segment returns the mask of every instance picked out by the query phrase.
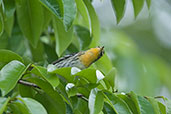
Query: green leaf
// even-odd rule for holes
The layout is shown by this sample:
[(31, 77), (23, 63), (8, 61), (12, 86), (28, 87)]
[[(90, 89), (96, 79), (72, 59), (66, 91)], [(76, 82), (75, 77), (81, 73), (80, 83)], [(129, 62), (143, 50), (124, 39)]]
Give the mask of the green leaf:
[[(9, 106), (13, 112), (15, 114), (30, 114), (30, 112), (28, 108), (21, 102), (18, 100), (16, 101), (15, 101), (11, 103), (10, 104)], [(16, 111), (18, 112), (16, 113), (14, 112)], [(18, 109), (19, 110), (17, 110), (17, 109)]]
[(57, 55), (55, 49), (53, 46), (44, 44), (44, 47), (47, 58), (48, 63), (51, 63), (59, 57)]
[(74, 27), (74, 31), (79, 41), (80, 45), (80, 50), (84, 50), (87, 49), (90, 44), (92, 39), (90, 35), (90, 33), (88, 29), (82, 26), (76, 25)]
[(106, 54), (105, 54), (101, 57), (103, 58), (101, 58), (97, 61), (96, 61), (94, 65), (96, 69), (100, 70), (101, 71), (106, 74), (108, 74), (113, 67), (112, 63)]
[(73, 83), (68, 83), (65, 88), (66, 91), (68, 95), (68, 97), (74, 96), (78, 93), (77, 89)]
[(163, 104), (159, 102), (158, 101), (158, 105), (162, 114), (166, 114), (166, 106)]
[(104, 94), (107, 100), (112, 107), (116, 113), (121, 114), (132, 114), (131, 110), (129, 108), (125, 102), (120, 98), (118, 97), (114, 94), (109, 92), (105, 92), (105, 94)]
[(161, 114), (160, 111), (160, 109), (158, 105), (158, 101), (155, 99), (151, 97), (149, 98), (148, 99), (148, 100), (151, 104), (153, 107), (155, 114)]
[(113, 109), (108, 103), (104, 102), (103, 110), (104, 114), (116, 114), (116, 113)]
[(23, 105), (27, 105), (25, 106), (30, 110), (28, 111), (32, 114), (39, 114), (37, 113), (43, 114), (47, 114), (47, 111), (45, 109), (40, 103), (33, 99), (29, 98), (18, 98), (18, 99), (25, 104)]
[[(135, 105), (137, 113), (140, 114), (141, 112), (140, 113), (140, 108), (137, 95), (133, 92), (131, 90), (131, 92), (127, 94), (127, 96), (130, 100), (131, 98), (131, 102), (132, 100)], [(135, 109), (135, 108), (134, 107), (134, 109)]]
[(10, 92), (15, 86), (16, 85), (18, 81), (22, 76), (25, 72), (27, 68), (28, 67), (26, 67), (20, 62), (15, 60), (13, 61), (12, 61), (6, 65), (1, 69), (0, 76), (0, 86), (2, 93), (3, 96)]
[(61, 56), (62, 54), (67, 48), (71, 43), (72, 41), (73, 28), (72, 28), (66, 32), (65, 29), (65, 28), (63, 24), (60, 20), (58, 20), (55, 18), (53, 18), (53, 26), (55, 34), (56, 44), (56, 52), (58, 56)]
[(149, 10), (151, 5), (151, 0), (146, 0), (146, 1), (148, 8)]
[[(21, 109), (20, 111), (19, 107), (16, 107), (18, 106), (13, 103), (10, 103), (9, 107), (11, 112), (15, 114), (22, 114)], [(24, 113), (27, 114), (29, 113)], [(26, 111), (25, 110), (25, 112), (26, 112)]]
[(84, 2), (86, 6), (89, 13), (90, 18), (91, 22), (91, 26), (90, 33), (93, 38), (91, 43), (90, 46), (91, 47), (96, 47), (98, 45), (100, 37), (100, 26), (98, 18), (94, 9), (90, 1), (88, 0), (84, 0)]
[(55, 104), (58, 108), (57, 112), (55, 113), (60, 114), (65, 114), (66, 110), (65, 104), (62, 98), (58, 92), (54, 90), (52, 86), (47, 82), (38, 78), (29, 78), (28, 80), (32, 82), (33, 83), (34, 83), (39, 86), (42, 90), (44, 90), (47, 95), (51, 97), (51, 99), (53, 99), (55, 103)]
[(90, 82), (92, 83), (96, 83), (97, 81), (96, 70), (94, 69), (85, 69), (75, 74), (74, 76), (77, 76), (82, 77), (86, 79)]
[(167, 114), (171, 114), (171, 100), (166, 100), (168, 99), (165, 100), (166, 106), (166, 112)]
[(3, 17), (1, 13), (0, 14), (0, 36), (1, 36), (4, 30), (4, 26)]
[(144, 0), (132, 0), (134, 10), (134, 14), (135, 18), (136, 18), (142, 9), (144, 4)]
[[(8, 36), (6, 32), (2, 32), (4, 33), (0, 36), (0, 49), (6, 49), (8, 46)], [(1, 63), (0, 65), (0, 70), (1, 68)]]
[(46, 8), (54, 14), (57, 18), (62, 19), (63, 17), (63, 11), (64, 13), (63, 8), (63, 1), (61, 0), (39, 0)]
[[(128, 95), (118, 94), (117, 96), (119, 97), (126, 102), (133, 113), (134, 114), (140, 114), (140, 113), (139, 109), (136, 108), (138, 107), (139, 108), (138, 104), (137, 106), (136, 103), (135, 101), (134, 103), (135, 99), (133, 95), (132, 97), (129, 93)], [(137, 100), (137, 102), (138, 102), (138, 101)]]
[(115, 70), (114, 66), (105, 77), (105, 81), (106, 79), (114, 90), (115, 82), (116, 68)]
[(47, 29), (45, 28), (48, 27), (49, 24), (52, 19), (52, 14), (47, 8), (43, 7), (44, 18), (43, 21), (44, 21), (43, 26), (43, 30)]
[(1, 49), (0, 50), (0, 55), (4, 55), (2, 56), (0, 56), (0, 69), (6, 64), (11, 61), (13, 60), (17, 60), (21, 62), (23, 62), (23, 59), (17, 54), (9, 50)]
[(83, 1), (84, 0), (75, 0), (76, 4), (77, 4), (77, 8), (82, 16), (85, 22), (89, 29), (90, 30), (91, 30), (90, 26), (91, 26), (90, 20), (89, 13), (86, 6)]
[(57, 101), (53, 101), (55, 100), (51, 98), (48, 94), (44, 93), (38, 93), (37, 95), (36, 93), (35, 99), (41, 103), (46, 109), (48, 113), (49, 114), (57, 114), (58, 110), (59, 110), (59, 106), (57, 105), (60, 105), (55, 102)]
[(23, 0), (16, 0), (17, 17), (19, 26), (20, 26), (21, 30), (26, 37), (29, 41), (32, 46), (35, 47), (36, 47), (40, 36), (42, 32), (43, 26), (43, 17), (44, 19), (43, 13), (43, 9), (40, 3), (36, 0), (31, 0), (27, 1)]
[(34, 47), (31, 45), (30, 44), (30, 48), (32, 56), (33, 61), (37, 62), (41, 62), (44, 61), (45, 58), (44, 53), (44, 46), (42, 42), (40, 41), (38, 41), (38, 43), (36, 47)]
[(10, 99), (10, 97), (6, 98), (4, 98), (0, 97), (0, 114), (4, 114), (3, 113), (7, 107), (7, 105)]
[(64, 16), (63, 21), (65, 28), (66, 31), (68, 31), (71, 27), (74, 20), (76, 16), (76, 9), (77, 11), (76, 7), (75, 0), (63, 0), (64, 10)]
[(154, 110), (152, 106), (148, 100), (141, 96), (138, 96), (138, 100), (141, 114), (146, 114), (150, 112), (150, 114), (155, 114)]
[(59, 80), (57, 76), (55, 75), (57, 74), (52, 74), (48, 73), (46, 68), (39, 66), (31, 65), (35, 68), (31, 70), (33, 71), (31, 71), (32, 73), (38, 75), (36, 76), (40, 76), (47, 81), (54, 87), (57, 87), (59, 84)]
[(49, 65), (48, 66), (47, 71), (51, 73), (54, 73), (59, 75), (65, 78), (67, 81), (72, 82), (74, 78), (71, 74), (71, 67), (60, 68), (56, 68), (56, 66), (51, 64)]
[(4, 17), (4, 28), (5, 30), (8, 34), (8, 36), (11, 36), (11, 34), (14, 22), (14, 18), (15, 6), (15, 1), (14, 0), (8, 1), (10, 0), (5, 0), (4, 3), (5, 10)]
[(20, 84), (18, 84), (18, 89), (20, 96), (25, 97), (34, 98), (36, 92), (33, 87), (28, 86)]
[(102, 111), (104, 102), (104, 97), (101, 91), (98, 91), (96, 87), (95, 89), (92, 89), (89, 96), (89, 100), (88, 104), (90, 112), (90, 114), (98, 114)]
[[(20, 29), (18, 24), (15, 24), (15, 25), (12, 30), (11, 38), (8, 38), (8, 49), (20, 55), (25, 55), (27, 51), (28, 50), (29, 50), (28, 44), (28, 40), (25, 38), (24, 37), (24, 36)], [(28, 56), (27, 56), (27, 57), (31, 58)]]
[(84, 100), (81, 98), (79, 98), (75, 96), (76, 97), (71, 97), (71, 99), (74, 111), (74, 114), (89, 114), (88, 106), (88, 102)]
[(116, 16), (117, 24), (120, 22), (124, 15), (125, 11), (125, 0), (111, 0), (112, 5)]

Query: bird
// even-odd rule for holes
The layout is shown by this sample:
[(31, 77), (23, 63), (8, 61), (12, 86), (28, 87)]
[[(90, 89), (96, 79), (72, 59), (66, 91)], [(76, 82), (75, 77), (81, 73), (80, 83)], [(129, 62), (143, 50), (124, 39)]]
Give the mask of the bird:
[(82, 70), (88, 68), (91, 64), (95, 62), (99, 59), (104, 55), (104, 46), (101, 47), (99, 46), (95, 48), (91, 48), (85, 51), (81, 51), (77, 53), (69, 54), (71, 55), (66, 55), (60, 58), (52, 63), (54, 65), (58, 68), (69, 67), (76, 67)]

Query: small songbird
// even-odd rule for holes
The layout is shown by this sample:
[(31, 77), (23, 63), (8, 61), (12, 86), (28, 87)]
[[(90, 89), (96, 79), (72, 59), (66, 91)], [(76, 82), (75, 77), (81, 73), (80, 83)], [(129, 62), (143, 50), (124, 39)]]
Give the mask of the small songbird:
[(82, 51), (74, 54), (68, 55), (65, 56), (60, 58), (56, 61), (52, 63), (54, 65), (58, 67), (58, 68), (67, 67), (76, 67), (80, 69), (84, 69), (87, 68), (93, 63), (102, 57), (104, 53), (104, 47), (105, 46), (101, 47), (92, 48), (86, 51)]

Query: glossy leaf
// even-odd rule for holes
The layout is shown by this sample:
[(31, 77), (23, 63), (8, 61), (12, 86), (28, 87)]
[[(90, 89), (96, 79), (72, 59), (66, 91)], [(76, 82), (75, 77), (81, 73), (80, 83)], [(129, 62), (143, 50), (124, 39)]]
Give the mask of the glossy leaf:
[(112, 107), (116, 113), (121, 114), (132, 114), (131, 110), (129, 108), (125, 102), (120, 98), (115, 95), (115, 94), (109, 92), (105, 92), (105, 96), (107, 100)]
[(125, 2), (127, 1), (123, 0), (111, 0), (112, 5), (116, 16), (117, 23), (119, 23), (123, 17), (125, 12), (125, 4), (126, 6)]
[(44, 18), (43, 21), (44, 21), (43, 26), (43, 30), (47, 28), (52, 19), (52, 17), (53, 17), (51, 12), (45, 7), (43, 7)]
[(12, 61), (6, 65), (1, 69), (0, 76), (0, 86), (2, 93), (3, 96), (10, 92), (15, 86), (16, 85), (18, 81), (22, 76), (25, 72), (27, 68), (20, 62), (15, 60), (13, 61)]
[(65, 104), (62, 98), (58, 92), (54, 90), (52, 86), (47, 82), (38, 78), (29, 78), (28, 80), (32, 82), (33, 83), (34, 83), (39, 86), (42, 90), (44, 90), (45, 93), (49, 96), (50, 96), (50, 97), (55, 103), (55, 104), (58, 108), (57, 112), (55, 113), (61, 114), (65, 114), (66, 110)]
[(158, 101), (155, 99), (151, 97), (149, 98), (148, 99), (149, 103), (150, 102), (153, 107), (155, 114), (161, 114), (160, 111), (158, 104)]
[(63, 21), (65, 28), (66, 31), (68, 31), (71, 27), (74, 20), (76, 16), (76, 9), (77, 11), (76, 6), (75, 0), (63, 0), (64, 10), (64, 16)]
[[(133, 113), (134, 114), (140, 114), (140, 113), (139, 109), (137, 109), (136, 103), (135, 103), (133, 99), (136, 99), (132, 96), (130, 95), (126, 96), (128, 95), (118, 94), (117, 96), (123, 100), (128, 104), (128, 106)], [(139, 105), (138, 107), (139, 108)]]
[(74, 27), (74, 31), (79, 41), (80, 45), (80, 50), (84, 50), (88, 48), (91, 42), (92, 38), (90, 35), (90, 33), (88, 29), (82, 26), (76, 25)]
[(94, 9), (90, 1), (88, 0), (84, 0), (84, 2), (86, 6), (89, 13), (90, 18), (91, 22), (91, 26), (90, 33), (93, 38), (91, 43), (89, 47), (96, 47), (98, 45), (100, 36), (100, 26), (98, 18)]
[(112, 88), (114, 88), (115, 84), (115, 80), (116, 70), (114, 67), (108, 72), (110, 73), (106, 74), (105, 79), (106, 80), (108, 81)]
[(21, 62), (23, 62), (23, 59), (17, 54), (9, 50), (1, 49), (0, 50), (0, 55), (4, 55), (2, 56), (0, 56), (0, 69), (6, 64), (11, 61), (13, 60), (17, 60)]
[(38, 40), (37, 45), (38, 46), (34, 47), (31, 45), (30, 44), (30, 48), (32, 56), (32, 60), (36, 62), (40, 62), (44, 61), (45, 58), (44, 53), (44, 49), (43, 44), (40, 40), (39, 42)]
[(61, 56), (64, 51), (65, 51), (72, 41), (73, 28), (72, 28), (66, 32), (65, 29), (64, 25), (63, 24), (60, 20), (58, 20), (55, 18), (53, 18), (53, 26), (55, 34), (56, 44), (56, 52), (58, 56)]
[(134, 10), (134, 14), (135, 18), (136, 18), (142, 9), (144, 4), (144, 0), (132, 0)]
[(104, 114), (116, 114), (116, 113), (113, 109), (108, 103), (104, 102), (103, 111)]
[(20, 84), (18, 84), (18, 89), (20, 96), (25, 97), (34, 98), (36, 92), (33, 87), (28, 86)]
[(26, 37), (29, 41), (32, 46), (35, 47), (36, 47), (40, 36), (42, 32), (43, 26), (43, 9), (40, 3), (36, 0), (22, 1), (24, 0), (16, 0), (17, 17), (18, 23), (21, 29), (21, 30)]
[(15, 6), (15, 1), (13, 0), (9, 1), (7, 0), (2, 2), (4, 2), (5, 11), (4, 16), (4, 29), (8, 34), (8, 36), (11, 36), (11, 34), (14, 22), (14, 18)]
[(0, 114), (4, 114), (3, 113), (7, 107), (7, 105), (10, 99), (10, 97), (6, 98), (1, 98), (0, 96)]
[(141, 96), (138, 96), (138, 100), (141, 114), (146, 114), (150, 112), (150, 114), (155, 114), (154, 110), (151, 104), (149, 103), (151, 102), (147, 102), (149, 101)]
[(0, 12), (0, 36), (1, 36), (4, 30), (4, 24), (2, 14)]
[(89, 29), (90, 31), (91, 29), (91, 25), (90, 20), (89, 13), (86, 6), (83, 1), (84, 0), (75, 0), (76, 4), (77, 4), (77, 8), (84, 20)]
[(151, 0), (146, 0), (146, 1), (148, 8), (149, 10), (151, 5)]
[(38, 93), (37, 95), (36, 93), (35, 99), (41, 103), (46, 109), (48, 113), (49, 114), (60, 114), (58, 113), (57, 113), (59, 109), (59, 107), (55, 100), (52, 99), (48, 94), (44, 93)]
[(82, 70), (82, 71), (75, 74), (74, 76), (77, 76), (82, 77), (86, 79), (90, 82), (92, 83), (96, 83), (97, 81), (96, 70), (94, 69), (84, 69), (86, 70)]
[(73, 83), (68, 83), (65, 87), (65, 89), (68, 95), (68, 97), (74, 96), (78, 93), (77, 89)]
[(130, 100), (131, 98), (131, 102), (132, 100), (135, 105), (137, 113), (140, 114), (141, 112), (140, 113), (140, 108), (137, 95), (135, 93), (131, 91), (131, 92), (127, 94), (127, 96)]
[(56, 68), (55, 65), (50, 65), (52, 64), (48, 65), (47, 71), (51, 73), (54, 73), (59, 75), (63, 77), (70, 82), (72, 82), (74, 78), (75, 77), (71, 76), (71, 68), (70, 67), (62, 68)]
[(103, 108), (104, 102), (104, 97), (101, 91), (98, 91), (96, 87), (95, 89), (92, 89), (90, 93), (88, 105), (89, 105), (90, 114), (99, 114)]
[(27, 108), (25, 104), (24, 104), (18, 100), (16, 101), (15, 101), (11, 103), (10, 104), (9, 106), (13, 112), (14, 114), (17, 110), (17, 113), (15, 114), (30, 114), (30, 112), (28, 108)]
[(72, 100), (72, 104), (74, 109), (74, 114), (90, 114), (88, 108), (88, 102), (80, 98), (76, 97), (72, 97), (71, 100)]
[(113, 66), (110, 60), (106, 54), (105, 54), (97, 61), (96, 61), (94, 65), (96, 69), (100, 70), (101, 71), (106, 74), (108, 74), (112, 68)]
[(63, 11), (64, 13), (63, 8), (63, 4), (62, 0), (39, 0), (46, 8), (54, 14), (57, 18), (62, 19), (63, 17)]
[(31, 114), (38, 114), (39, 113), (43, 114), (47, 114), (47, 111), (45, 109), (40, 103), (33, 99), (29, 98), (18, 98), (19, 100), (25, 104)]
[(158, 105), (162, 114), (166, 114), (166, 106), (160, 102), (158, 102)]
[(166, 100), (168, 99), (165, 100), (166, 104), (166, 112), (167, 114), (171, 114), (171, 100)]
[(58, 78), (56, 75), (57, 74), (50, 74), (48, 73), (46, 68), (39, 66), (31, 65), (34, 67), (32, 71), (31, 72), (38, 76), (40, 76), (47, 81), (54, 87), (57, 87), (59, 83), (59, 79)]

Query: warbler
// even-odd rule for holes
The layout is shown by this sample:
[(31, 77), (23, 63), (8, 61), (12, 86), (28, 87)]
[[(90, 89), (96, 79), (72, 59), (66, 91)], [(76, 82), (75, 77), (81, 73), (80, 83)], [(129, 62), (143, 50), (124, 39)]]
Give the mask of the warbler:
[(80, 69), (84, 69), (87, 68), (93, 63), (102, 57), (104, 53), (104, 47), (105, 46), (101, 47), (92, 48), (86, 51), (83, 51), (69, 55), (65, 55), (65, 56), (60, 58), (56, 61), (52, 63), (54, 65), (58, 67), (58, 68), (67, 67), (76, 67)]

